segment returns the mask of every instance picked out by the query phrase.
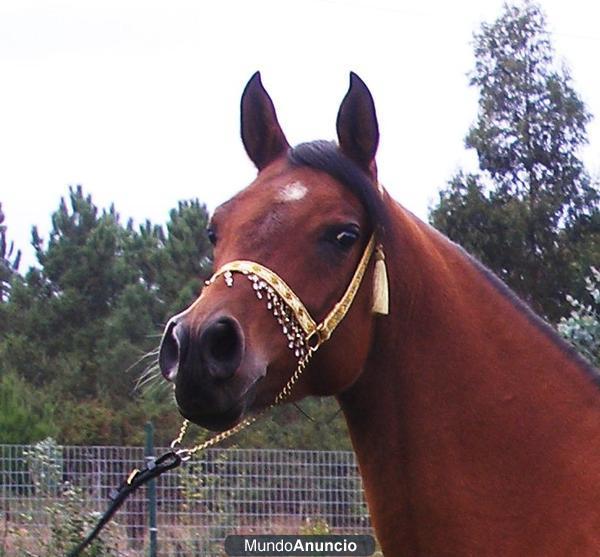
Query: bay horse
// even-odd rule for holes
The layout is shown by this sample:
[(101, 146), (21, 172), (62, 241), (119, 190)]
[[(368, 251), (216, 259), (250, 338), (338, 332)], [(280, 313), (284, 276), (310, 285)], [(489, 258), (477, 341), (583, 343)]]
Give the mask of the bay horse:
[[(316, 323), (325, 322), (353, 283), (355, 293), (337, 326), (294, 382), (286, 400), (298, 400), (310, 395), (335, 395), (343, 411), (357, 457), (376, 534), (386, 556), (600, 555), (600, 402), (597, 371), (580, 359), (556, 334), (488, 270), (452, 242), (402, 207), (378, 184), (375, 158), (379, 137), (374, 101), (366, 85), (353, 73), (337, 117), (338, 143), (317, 141), (290, 147), (278, 122), (274, 106), (257, 72), (246, 85), (241, 104), (241, 135), (245, 149), (259, 172), (253, 183), (214, 211), (208, 233), (213, 244), (216, 274), (195, 303), (168, 323), (161, 346), (160, 363), (163, 374), (173, 382), (180, 412), (194, 423), (221, 432), (271, 404), (288, 385), (299, 347), (313, 349), (298, 326), (291, 337), (282, 318), (274, 319), (269, 278), (285, 283), (282, 297), (295, 298)], [(381, 257), (373, 256), (373, 240), (385, 255), (387, 315), (372, 313), (373, 283)], [(265, 272), (257, 278), (232, 273), (240, 261)], [(264, 287), (269, 300), (267, 312), (256, 295)], [(361, 259), (365, 261), (363, 278), (355, 280)]]

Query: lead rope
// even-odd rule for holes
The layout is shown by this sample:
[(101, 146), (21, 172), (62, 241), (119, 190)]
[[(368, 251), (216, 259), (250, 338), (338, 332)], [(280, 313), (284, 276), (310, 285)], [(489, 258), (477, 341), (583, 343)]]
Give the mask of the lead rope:
[(245, 419), (234, 427), (218, 434), (209, 439), (190, 448), (179, 448), (188, 429), (189, 421), (184, 419), (177, 437), (172, 441), (170, 450), (155, 459), (151, 459), (146, 466), (141, 469), (134, 469), (120, 486), (110, 494), (111, 503), (94, 528), (83, 541), (68, 553), (68, 557), (77, 557), (100, 533), (104, 527), (131, 494), (146, 483), (168, 471), (176, 468), (191, 459), (193, 455), (215, 445), (236, 434), (255, 422), (266, 412), (287, 398), (290, 394), (293, 387), (304, 370), (314, 350), (310, 350), (299, 360), (297, 368), (275, 400), (269, 407), (257, 414)]
[[(310, 346), (307, 341), (294, 317), (280, 301), (276, 295), (267, 294), (270, 301), (266, 306), (272, 309), (285, 334), (289, 341), (288, 346), (293, 349), (298, 358), (296, 369), (270, 406), (259, 413), (245, 419), (235, 426), (214, 436), (209, 439), (190, 448), (184, 448), (180, 447), (190, 424), (189, 420), (184, 420), (177, 436), (171, 443), (171, 450), (155, 459), (150, 460), (144, 468), (132, 470), (126, 480), (115, 490), (110, 495), (111, 503), (94, 528), (80, 544), (68, 553), (68, 557), (77, 557), (98, 535), (131, 494), (143, 485), (170, 470), (177, 468), (192, 458), (196, 454), (222, 442), (251, 425), (268, 411), (282, 402), (289, 397), (294, 387), (320, 343)], [(262, 288), (256, 290), (258, 296)]]
[[(245, 419), (234, 427), (190, 448), (180, 447), (190, 423), (187, 419), (183, 421), (178, 436), (170, 443), (171, 450), (156, 458), (150, 460), (145, 467), (131, 471), (126, 480), (110, 494), (111, 503), (94, 528), (83, 541), (68, 553), (68, 557), (77, 557), (100, 533), (104, 527), (131, 494), (146, 483), (168, 471), (178, 467), (192, 458), (192, 456), (222, 442), (246, 428), (259, 419), (262, 415), (288, 398), (312, 356), (321, 344), (318, 335), (311, 345), (310, 336), (305, 335), (292, 310), (265, 281), (260, 281), (255, 274), (247, 274), (248, 279), (253, 283), (253, 288), (258, 299), (267, 298), (267, 308), (272, 311), (288, 341), (288, 347), (292, 349), (298, 361), (296, 369), (270, 406), (259, 413)], [(233, 276), (229, 273), (224, 275), (227, 287), (233, 287)], [(212, 284), (217, 275), (207, 283)]]
[[(191, 459), (193, 455), (217, 444), (240, 432), (258, 420), (263, 414), (288, 398), (313, 355), (323, 342), (329, 339), (332, 333), (345, 316), (351, 305), (358, 290), (373, 251), (378, 253), (378, 262), (383, 261), (383, 253), (380, 246), (375, 247), (375, 240), (372, 236), (365, 249), (353, 276), (343, 296), (318, 326), (293, 290), (271, 270), (257, 263), (249, 261), (234, 261), (223, 266), (206, 282), (206, 286), (213, 284), (218, 277), (223, 276), (226, 286), (230, 288), (234, 285), (234, 272), (242, 274), (250, 281), (257, 298), (266, 301), (266, 305), (278, 322), (297, 361), (296, 369), (270, 406), (259, 413), (245, 419), (230, 429), (217, 434), (211, 438), (190, 448), (180, 447), (189, 428), (189, 420), (184, 420), (177, 436), (171, 443), (170, 450), (155, 459), (150, 459), (144, 468), (132, 470), (126, 480), (110, 495), (111, 503), (94, 528), (83, 541), (68, 553), (68, 557), (77, 557), (95, 538), (132, 493), (151, 480)], [(374, 308), (374, 312), (387, 313), (387, 308)], [(387, 279), (384, 287), (387, 295)]]

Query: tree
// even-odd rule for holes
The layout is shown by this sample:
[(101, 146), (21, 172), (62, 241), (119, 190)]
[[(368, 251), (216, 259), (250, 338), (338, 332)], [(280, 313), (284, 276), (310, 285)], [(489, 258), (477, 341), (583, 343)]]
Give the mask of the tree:
[(5, 392), (19, 388), (24, 392), (43, 393), (58, 403), (53, 406), (53, 419), (57, 427), (59, 440), (73, 443), (138, 441), (143, 422), (154, 416), (172, 414), (172, 421), (161, 419), (161, 426), (175, 422), (177, 417), (168, 391), (146, 397), (135, 388), (145, 363), (144, 355), (155, 349), (166, 319), (197, 295), (210, 266), (211, 252), (205, 229), (208, 218), (206, 208), (197, 201), (183, 202), (173, 211), (165, 233), (162, 227), (147, 222), (137, 231), (131, 222), (124, 227), (114, 206), (101, 212), (81, 187), (71, 189), (52, 216), (52, 225), (48, 240), (44, 240), (34, 227), (32, 237), (40, 268), (31, 268), (23, 280), (15, 282), (7, 302), (0, 307), (0, 376), (14, 375), (16, 379), (3, 382)]
[(7, 301), (10, 289), (10, 283), (17, 273), (20, 264), (21, 254), (20, 250), (15, 251), (13, 242), (8, 242), (6, 234), (6, 227), (4, 224), (5, 217), (2, 211), (2, 205), (0, 202), (0, 303)]
[(3, 369), (0, 375), (0, 406), (2, 410), (0, 414), (0, 443), (27, 443), (39, 440), (56, 433), (57, 428), (54, 422), (54, 411), (52, 403), (44, 393), (34, 388), (12, 371)]
[(458, 173), (440, 193), (439, 205), (431, 210), (430, 219), (433, 225), (464, 246), (499, 275), (542, 314), (554, 319), (568, 311), (564, 301), (567, 293), (581, 292), (583, 285), (582, 269), (587, 269), (600, 241), (599, 193), (579, 157), (579, 148), (586, 143), (586, 126), (591, 118), (583, 102), (574, 90), (568, 70), (557, 68), (542, 12), (538, 5), (527, 1), (519, 5), (505, 5), (502, 15), (492, 24), (483, 24), (479, 33), (475, 34), (475, 67), (469, 83), (479, 89), (479, 110), (477, 120), (466, 136), (466, 147), (477, 150), (480, 172), (475, 174)]
[[(137, 254), (135, 264), (143, 271), (146, 284), (155, 285), (160, 299), (166, 301), (166, 308), (169, 315), (180, 311), (188, 305), (199, 295), (204, 281), (212, 275), (212, 247), (206, 233), (209, 217), (205, 206), (197, 200), (189, 201), (180, 201), (177, 208), (170, 211), (169, 220), (166, 224), (167, 233), (160, 227), (154, 227), (148, 222), (140, 228), (140, 232), (135, 239), (136, 246), (131, 249)], [(153, 249), (146, 248), (153, 245)]]
[[(212, 250), (205, 231), (209, 216), (204, 205), (195, 200), (181, 202), (170, 213), (165, 227), (147, 221), (138, 228), (129, 220), (124, 226), (114, 206), (101, 211), (80, 187), (72, 188), (53, 214), (49, 238), (43, 239), (34, 227), (33, 241), (39, 265), (13, 284), (7, 303), (0, 304), (0, 405), (5, 411), (0, 422), (0, 440), (30, 442), (51, 435), (64, 443), (143, 443), (143, 423), (152, 418), (155, 423), (157, 443), (168, 444), (179, 429), (181, 418), (173, 402), (171, 387), (165, 382), (156, 366), (158, 342), (166, 320), (190, 304), (199, 294), (203, 280), (211, 276)], [(278, 408), (230, 442), (242, 446), (264, 447), (349, 448), (349, 440), (335, 400), (315, 398), (301, 403), (313, 422), (292, 406)], [(148, 366), (149, 372), (140, 382), (140, 376)], [(137, 388), (138, 382), (146, 383), (145, 388)]]

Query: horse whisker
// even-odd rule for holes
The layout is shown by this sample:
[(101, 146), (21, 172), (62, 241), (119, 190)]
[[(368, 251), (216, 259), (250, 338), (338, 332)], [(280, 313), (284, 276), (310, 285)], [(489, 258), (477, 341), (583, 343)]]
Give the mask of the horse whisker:
[(159, 353), (159, 348), (157, 348), (148, 352), (144, 354), (129, 366), (126, 370), (126, 373), (130, 371), (141, 363), (145, 360), (149, 358), (153, 358), (155, 359), (151, 366), (158, 364), (158, 359), (157, 357)]

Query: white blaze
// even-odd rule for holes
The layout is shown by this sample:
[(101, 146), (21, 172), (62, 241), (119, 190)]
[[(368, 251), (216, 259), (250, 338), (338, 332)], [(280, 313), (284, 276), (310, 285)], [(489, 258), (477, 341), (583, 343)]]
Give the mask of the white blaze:
[(308, 191), (307, 187), (297, 180), (284, 186), (280, 191), (277, 197), (279, 201), (286, 202), (298, 201), (304, 198)]

